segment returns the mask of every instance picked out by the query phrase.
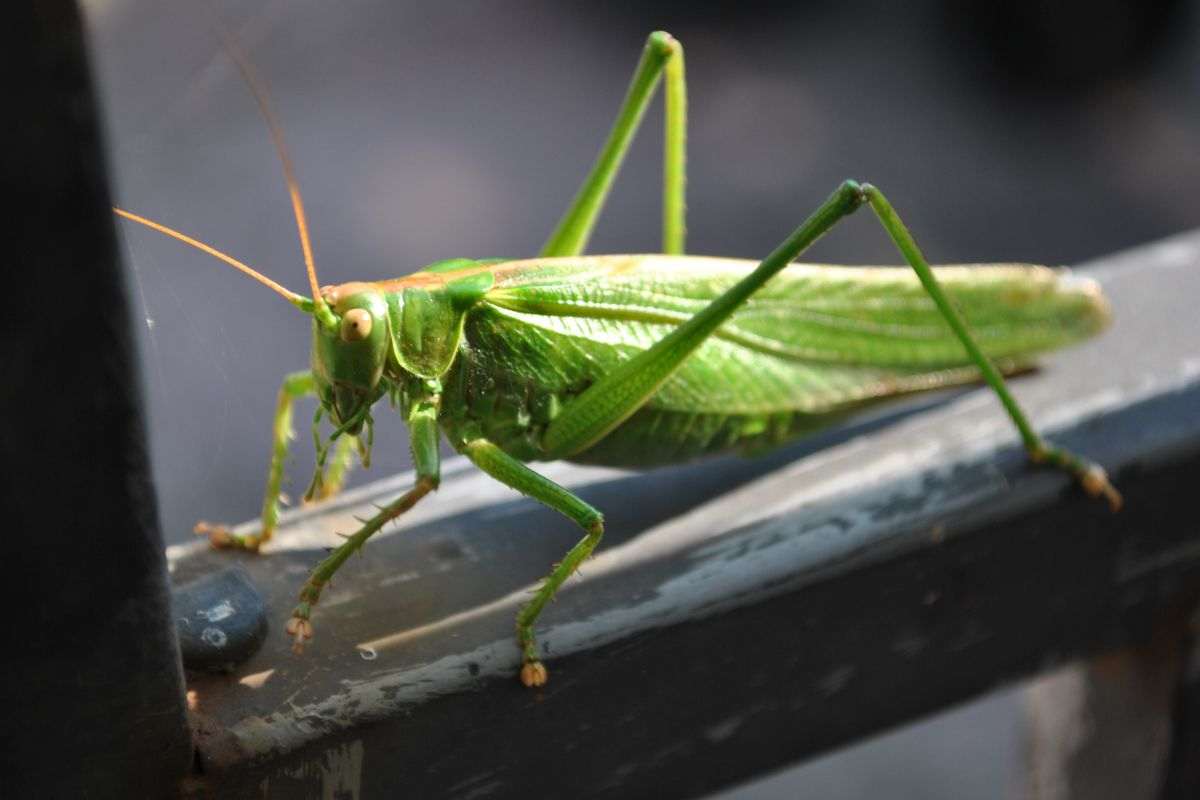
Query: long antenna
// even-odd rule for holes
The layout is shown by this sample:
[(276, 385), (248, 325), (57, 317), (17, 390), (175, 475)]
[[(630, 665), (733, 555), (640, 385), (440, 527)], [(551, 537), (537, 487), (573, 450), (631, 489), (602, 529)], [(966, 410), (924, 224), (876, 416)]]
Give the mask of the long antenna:
[(191, 246), (216, 258), (237, 269), (281, 295), (290, 302), (307, 311), (313, 304), (306, 297), (290, 290), (238, 260), (200, 241), (152, 220), (117, 207), (113, 207), (113, 211), (120, 216), (143, 225)]
[(239, 46), (232, 33), (218, 23), (214, 24), (227, 52), (234, 62), (248, 85), (258, 107), (268, 126), (274, 146), (282, 166), (294, 214), (313, 299), (314, 315), (325, 328), (336, 326), (337, 321), (321, 295), (314, 262), (307, 220), (299, 187), (292, 162), (286, 147), (281, 127), (273, 111), (265, 82), (258, 75), (254, 67)]

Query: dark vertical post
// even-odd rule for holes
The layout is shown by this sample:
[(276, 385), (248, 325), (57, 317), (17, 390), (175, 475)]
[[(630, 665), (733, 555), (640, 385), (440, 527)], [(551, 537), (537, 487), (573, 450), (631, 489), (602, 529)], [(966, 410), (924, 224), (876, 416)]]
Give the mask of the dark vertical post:
[(169, 614), (164, 561), (147, 458), (126, 289), (117, 255), (97, 109), (90, 83), (79, 11), (71, 0), (28, 0), (6, 6), (0, 41), (6, 62), (0, 73), (4, 112), (0, 135), (0, 183), (12, 210), (1, 219), (4, 274), (0, 321), (0, 456), (4, 463), (0, 488), (4, 655), (0, 699), (0, 779), (7, 797), (151, 797), (172, 793), (191, 761), (178, 652)]

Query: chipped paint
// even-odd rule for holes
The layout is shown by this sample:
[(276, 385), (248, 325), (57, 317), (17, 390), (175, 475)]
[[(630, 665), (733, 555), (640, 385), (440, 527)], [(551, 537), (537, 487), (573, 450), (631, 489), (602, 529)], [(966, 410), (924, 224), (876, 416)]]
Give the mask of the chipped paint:
[(202, 617), (210, 622), (218, 622), (231, 616), (237, 612), (229, 599), (224, 599), (210, 608), (196, 611), (197, 616)]
[(258, 689), (263, 687), (274, 674), (276, 670), (272, 668), (266, 670), (244, 676), (239, 679), (238, 683), (252, 689)]

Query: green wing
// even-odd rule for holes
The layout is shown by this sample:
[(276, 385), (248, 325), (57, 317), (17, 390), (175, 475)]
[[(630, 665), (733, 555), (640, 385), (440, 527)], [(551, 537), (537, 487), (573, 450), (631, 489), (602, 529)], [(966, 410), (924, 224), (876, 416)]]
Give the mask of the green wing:
[[(969, 381), (976, 376), (961, 347), (909, 268), (794, 265), (774, 278), (688, 359), (647, 404), (651, 408), (699, 414), (825, 413), (872, 398)], [(496, 284), (470, 316), (468, 337), (491, 362), (487, 370), (506, 374), (505, 384), (523, 383), (546, 395), (578, 392), (623, 359), (646, 348), (754, 268), (757, 261), (654, 255), (582, 257), (511, 262), (495, 267)], [(935, 273), (968, 322), (984, 351), (1010, 369), (1026, 364), (1036, 355), (1088, 337), (1105, 327), (1108, 307), (1095, 282), (1043, 267), (1007, 264), (937, 267)]]

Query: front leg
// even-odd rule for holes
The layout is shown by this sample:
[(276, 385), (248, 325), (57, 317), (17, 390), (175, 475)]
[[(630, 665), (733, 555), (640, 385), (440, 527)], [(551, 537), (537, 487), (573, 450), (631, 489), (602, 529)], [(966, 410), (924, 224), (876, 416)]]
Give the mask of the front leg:
[[(315, 394), (315, 385), (311, 371), (301, 371), (287, 374), (279, 391), (273, 424), (272, 451), (263, 500), (260, 531), (248, 534), (235, 534), (225, 525), (213, 525), (204, 521), (198, 522), (193, 530), (198, 534), (207, 536), (215, 548), (255, 551), (271, 538), (278, 523), (284, 466), (289, 450), (289, 444), (294, 435), (292, 420), (295, 399)], [(345, 446), (339, 446), (334, 458), (334, 466), (330, 468), (329, 485), (332, 490), (320, 495), (322, 499), (336, 491), (343, 482), (349, 459), (348, 441)]]

